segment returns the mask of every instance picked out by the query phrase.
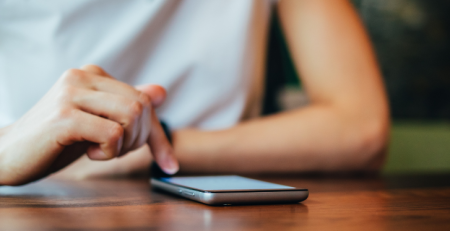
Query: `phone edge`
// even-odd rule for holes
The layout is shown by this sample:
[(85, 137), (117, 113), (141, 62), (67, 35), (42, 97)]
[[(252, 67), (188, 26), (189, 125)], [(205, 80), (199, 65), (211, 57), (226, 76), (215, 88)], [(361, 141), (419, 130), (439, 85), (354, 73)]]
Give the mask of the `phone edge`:
[(303, 189), (284, 191), (283, 190), (277, 191), (268, 191), (234, 192), (210, 192), (197, 190), (176, 185), (161, 181), (155, 178), (151, 178), (150, 182), (153, 188), (159, 189), (181, 197), (199, 202), (209, 205), (219, 205), (242, 204), (256, 204), (279, 203), (296, 203), (301, 202), (307, 199), (309, 195), (308, 189)]

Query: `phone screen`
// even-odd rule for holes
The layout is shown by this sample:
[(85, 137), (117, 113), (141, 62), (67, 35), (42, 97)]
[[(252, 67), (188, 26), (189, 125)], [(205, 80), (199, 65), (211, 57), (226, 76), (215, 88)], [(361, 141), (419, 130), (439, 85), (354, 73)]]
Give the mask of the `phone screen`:
[(160, 180), (169, 183), (177, 185), (191, 188), (198, 189), (202, 191), (225, 190), (252, 190), (275, 189), (294, 189), (294, 187), (271, 183), (252, 179), (239, 176), (232, 175), (230, 176), (209, 176), (187, 177), (174, 177), (160, 178)]

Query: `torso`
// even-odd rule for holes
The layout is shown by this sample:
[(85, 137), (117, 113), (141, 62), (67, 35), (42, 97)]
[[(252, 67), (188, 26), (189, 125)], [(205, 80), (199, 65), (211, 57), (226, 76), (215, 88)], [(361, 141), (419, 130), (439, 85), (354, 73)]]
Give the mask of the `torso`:
[(100, 0), (78, 1), (44, 0), (27, 1), (23, 0), (6, 1), (0, 0), (0, 127), (8, 125), (18, 119), (27, 111), (46, 93), (65, 70), (71, 68), (77, 68), (85, 64), (97, 64), (120, 80), (133, 85), (149, 83), (157, 83), (167, 88), (169, 98), (158, 111), (159, 116), (175, 129), (185, 127), (196, 127), (206, 129), (219, 129), (231, 126), (244, 118), (257, 115), (260, 105), (268, 21), (270, 14), (270, 1), (222, 0), (175, 1), (141, 0), (104, 1)]

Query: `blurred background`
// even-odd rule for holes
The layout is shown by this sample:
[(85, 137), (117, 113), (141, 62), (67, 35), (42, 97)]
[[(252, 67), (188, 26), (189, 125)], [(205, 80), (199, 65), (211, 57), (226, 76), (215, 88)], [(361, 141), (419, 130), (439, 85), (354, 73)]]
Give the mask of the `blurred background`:
[[(450, 171), (450, 0), (352, 0), (365, 24), (374, 46), (384, 77), (390, 103), (393, 124), (388, 158), (383, 173), (403, 173), (446, 172)], [(269, 114), (282, 110), (288, 110), (308, 103), (308, 99), (304, 93), (290, 58), (277, 17), (273, 17), (269, 42), (266, 96), (264, 108), (264, 113)]]

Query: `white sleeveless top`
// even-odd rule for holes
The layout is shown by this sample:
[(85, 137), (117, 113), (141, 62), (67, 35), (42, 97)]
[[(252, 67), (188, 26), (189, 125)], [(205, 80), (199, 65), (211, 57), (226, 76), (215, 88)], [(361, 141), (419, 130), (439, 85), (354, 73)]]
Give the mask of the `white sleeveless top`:
[(85, 64), (97, 64), (118, 79), (133, 85), (155, 83), (164, 86), (168, 92), (168, 99), (158, 111), (159, 117), (175, 129), (189, 126), (205, 129), (222, 129), (233, 125), (245, 118), (259, 114), (262, 92), (266, 41), (271, 2), (270, 0), (114, 0), (0, 0), (0, 127), (6, 126), (21, 117), (47, 92), (66, 69), (80, 67)]

